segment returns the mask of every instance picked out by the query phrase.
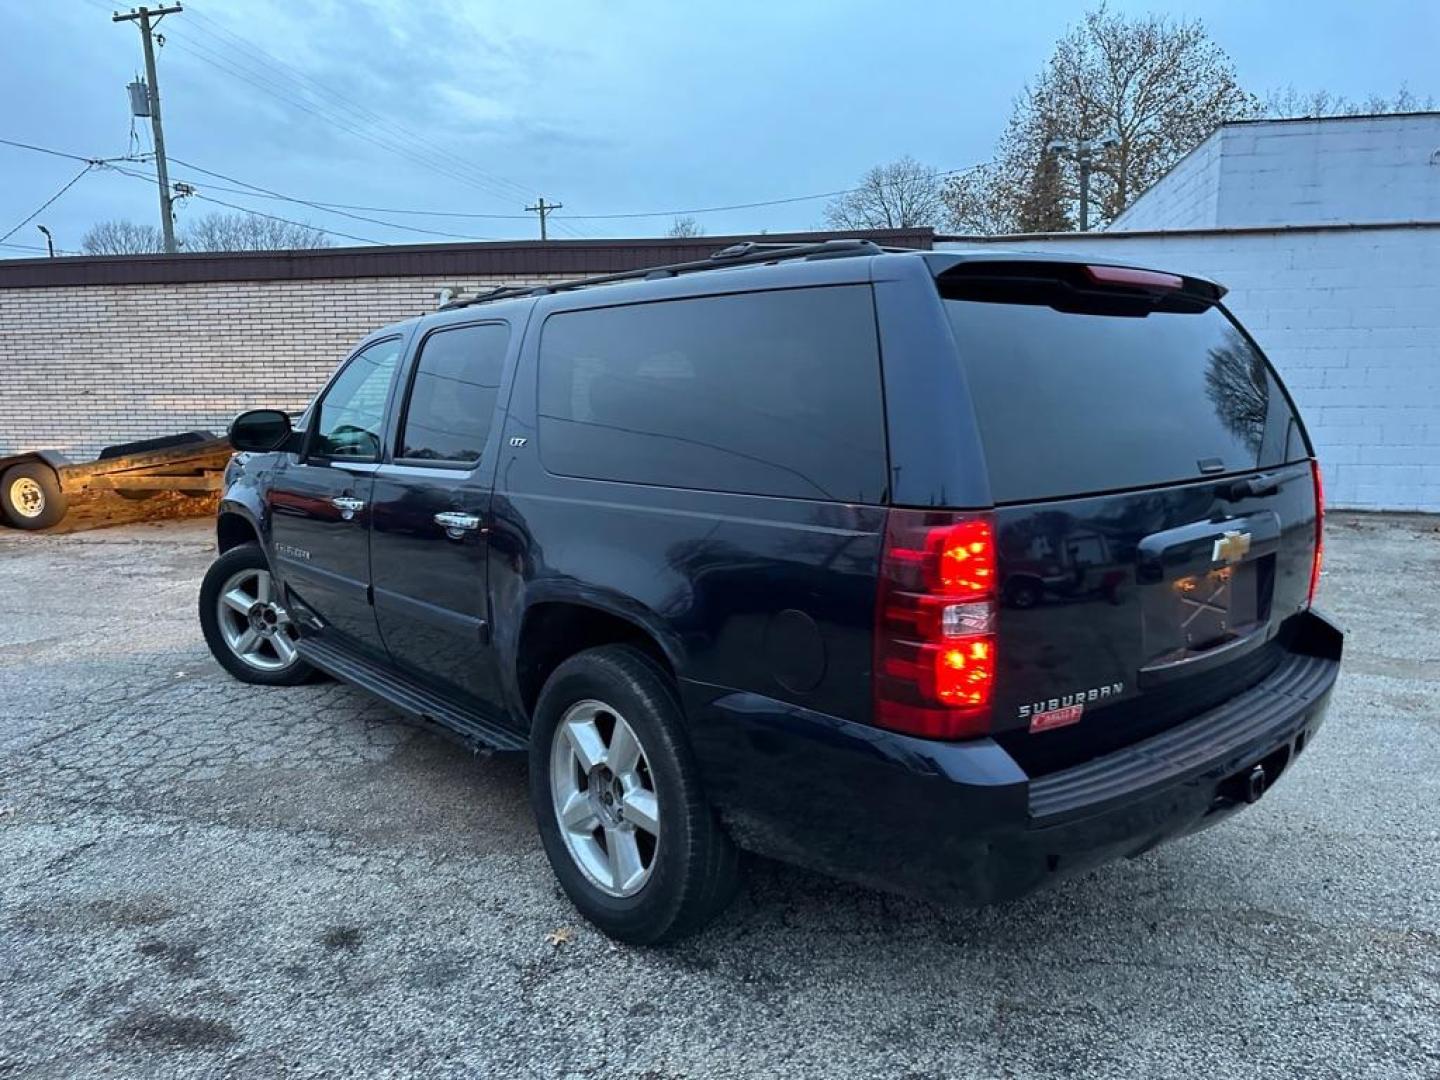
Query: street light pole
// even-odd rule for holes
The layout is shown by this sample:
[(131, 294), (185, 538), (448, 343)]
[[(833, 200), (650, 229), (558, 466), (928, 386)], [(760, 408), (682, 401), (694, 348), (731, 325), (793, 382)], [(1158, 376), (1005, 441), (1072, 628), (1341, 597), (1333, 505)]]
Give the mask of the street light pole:
[(1076, 161), (1079, 175), (1079, 231), (1089, 231), (1089, 190), (1093, 162), (1096, 156), (1106, 150), (1119, 144), (1118, 136), (1111, 134), (1093, 140), (1075, 140), (1053, 139), (1046, 147), (1047, 152)]

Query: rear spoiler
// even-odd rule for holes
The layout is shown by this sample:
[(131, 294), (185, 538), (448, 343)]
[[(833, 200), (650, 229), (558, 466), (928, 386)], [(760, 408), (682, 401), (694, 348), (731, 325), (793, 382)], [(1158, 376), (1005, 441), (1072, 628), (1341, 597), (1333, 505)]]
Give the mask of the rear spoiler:
[(1216, 305), (1227, 292), (1223, 286), (1201, 278), (1119, 265), (1073, 261), (976, 259), (960, 262), (944, 270), (935, 278), (942, 294), (948, 298), (1045, 305), (1064, 311), (1143, 316), (1151, 311), (1198, 312)]

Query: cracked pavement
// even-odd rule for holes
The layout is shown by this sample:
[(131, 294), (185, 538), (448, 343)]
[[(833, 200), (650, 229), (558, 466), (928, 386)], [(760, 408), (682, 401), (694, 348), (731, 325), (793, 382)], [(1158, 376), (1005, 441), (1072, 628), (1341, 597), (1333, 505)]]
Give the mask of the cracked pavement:
[[(1440, 523), (1432, 517), (1331, 515), (1323, 604), (1348, 630), (1346, 665), (1322, 735), (1263, 802), (1219, 827), (1000, 909), (948, 911), (758, 862), (735, 906), (705, 935), (665, 952), (617, 947), (581, 921), (556, 888), (529, 818), (520, 758), (480, 758), (407, 725), (387, 708), (337, 683), (271, 690), (233, 683), (206, 653), (193, 610), (199, 579), (212, 554), (209, 522), (167, 522), (58, 537), (0, 531), (0, 1077), (447, 1076), (672, 1078), (721, 1076), (1048, 1077), (1440, 1077), (1440, 603)], [(546, 936), (565, 927), (574, 935), (556, 947)]]

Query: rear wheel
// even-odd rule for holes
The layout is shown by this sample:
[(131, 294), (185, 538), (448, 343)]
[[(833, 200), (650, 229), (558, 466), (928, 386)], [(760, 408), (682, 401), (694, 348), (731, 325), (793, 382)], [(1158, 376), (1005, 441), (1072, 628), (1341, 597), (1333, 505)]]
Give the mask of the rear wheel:
[(700, 789), (697, 770), (684, 740), (680, 707), (672, 679), (649, 655), (627, 646), (609, 646), (585, 651), (564, 662), (547, 681), (536, 708), (530, 748), (530, 795), (546, 853), (564, 890), (583, 915), (611, 937), (633, 944), (652, 945), (676, 940), (700, 929), (728, 904), (738, 883), (738, 855)]
[(64, 517), (68, 504), (55, 470), (42, 462), (31, 461), (14, 465), (0, 476), (0, 509), (13, 525), (19, 528), (32, 530), (44, 528), (56, 524)]
[(243, 682), (265, 685), (294, 685), (311, 680), (317, 673), (299, 657), (295, 642), (299, 634), (282, 605), (263, 553), (257, 544), (245, 544), (225, 552), (212, 564), (203, 581), (200, 592), (199, 615), (205, 639), (217, 661), (233, 676)]

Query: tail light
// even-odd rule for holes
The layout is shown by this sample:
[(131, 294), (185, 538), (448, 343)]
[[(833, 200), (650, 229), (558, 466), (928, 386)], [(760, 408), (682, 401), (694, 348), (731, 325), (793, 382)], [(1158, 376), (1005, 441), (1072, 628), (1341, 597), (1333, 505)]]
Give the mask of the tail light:
[(990, 728), (990, 705), (996, 668), (996, 553), (992, 521), (988, 515), (893, 509), (888, 514), (877, 601), (874, 646), (874, 722), (880, 726), (927, 738), (960, 739), (981, 735)]
[(1311, 459), (1316, 514), (1315, 541), (1308, 597), (1308, 604), (1313, 606), (1319, 586), (1323, 560), (1323, 543), (1324, 501), (1321, 471), (1317, 460)]

